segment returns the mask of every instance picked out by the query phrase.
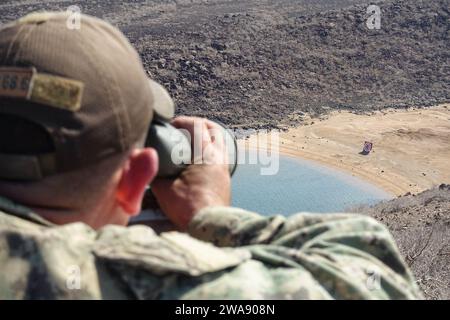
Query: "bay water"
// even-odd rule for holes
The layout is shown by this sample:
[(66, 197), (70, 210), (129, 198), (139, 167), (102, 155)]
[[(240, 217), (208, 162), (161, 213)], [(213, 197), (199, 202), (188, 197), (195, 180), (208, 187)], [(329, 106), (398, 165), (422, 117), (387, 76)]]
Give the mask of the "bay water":
[(273, 175), (261, 175), (261, 165), (255, 164), (243, 164), (239, 166), (232, 180), (232, 205), (238, 207), (256, 212), (265, 215), (279, 214), (288, 215), (299, 212), (316, 212), (320, 213), (333, 212), (344, 212), (349, 208), (364, 204), (373, 204), (383, 200), (392, 199), (392, 195), (375, 186), (349, 174), (329, 168), (311, 161), (303, 160), (287, 156), (279, 156), (279, 171)]

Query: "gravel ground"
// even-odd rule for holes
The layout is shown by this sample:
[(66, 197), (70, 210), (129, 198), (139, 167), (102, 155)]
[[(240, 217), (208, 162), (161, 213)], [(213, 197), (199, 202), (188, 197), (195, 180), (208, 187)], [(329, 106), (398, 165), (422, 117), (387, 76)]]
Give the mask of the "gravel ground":
[[(381, 30), (369, 30), (366, 25), (368, 0), (319, 1), (315, 0), (181, 1), (84, 1), (75, 2), (84, 12), (106, 19), (121, 28), (139, 50), (149, 74), (165, 85), (176, 99), (179, 114), (204, 116), (221, 121), (231, 126), (249, 128), (282, 128), (299, 124), (303, 114), (316, 116), (334, 109), (346, 109), (358, 112), (366, 112), (387, 107), (427, 106), (450, 101), (450, 41), (448, 0), (418, 1), (414, 0), (382, 1), (378, 3), (381, 9)], [(34, 10), (66, 9), (73, 1), (46, 1), (46, 5), (33, 0), (23, 1), (7, 1), (0, 5), (0, 23), (8, 21)]]

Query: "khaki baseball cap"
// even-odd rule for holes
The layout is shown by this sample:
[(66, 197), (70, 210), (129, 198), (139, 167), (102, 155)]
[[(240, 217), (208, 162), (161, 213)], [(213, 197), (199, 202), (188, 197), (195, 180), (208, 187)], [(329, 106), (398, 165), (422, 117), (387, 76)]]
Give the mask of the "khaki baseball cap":
[(174, 110), (173, 102), (165, 89), (147, 77), (138, 53), (120, 31), (104, 21), (87, 15), (81, 15), (78, 30), (68, 26), (69, 13), (61, 12), (32, 13), (0, 28), (0, 179), (30, 181), (43, 179), (44, 177), (81, 168), (127, 150), (143, 138), (155, 114), (167, 119), (173, 116)]

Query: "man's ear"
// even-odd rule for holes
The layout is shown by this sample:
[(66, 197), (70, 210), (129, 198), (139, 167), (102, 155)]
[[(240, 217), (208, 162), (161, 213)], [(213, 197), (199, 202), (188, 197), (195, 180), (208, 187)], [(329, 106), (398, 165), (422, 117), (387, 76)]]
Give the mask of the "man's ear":
[(132, 151), (128, 159), (127, 164), (122, 171), (122, 175), (116, 191), (116, 199), (120, 207), (128, 214), (132, 216), (137, 215), (141, 210), (142, 201), (147, 187), (157, 174), (158, 170), (158, 156), (155, 150), (151, 148), (146, 148), (144, 149), (136, 149)]

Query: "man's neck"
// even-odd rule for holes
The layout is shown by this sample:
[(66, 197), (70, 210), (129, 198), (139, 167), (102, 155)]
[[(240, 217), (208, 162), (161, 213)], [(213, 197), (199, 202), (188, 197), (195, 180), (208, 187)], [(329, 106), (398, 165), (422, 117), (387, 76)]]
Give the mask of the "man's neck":
[(35, 199), (29, 198), (22, 196), (18, 196), (10, 191), (5, 194), (0, 194), (4, 197), (20, 205), (29, 209), (34, 213), (40, 216), (44, 219), (55, 224), (61, 225), (69, 223), (78, 222), (84, 222), (85, 214), (79, 214), (84, 211), (77, 208), (72, 208), (60, 206), (52, 205), (43, 205), (40, 201), (36, 203)]
[(23, 204), (25, 205), (39, 215), (53, 223), (61, 225), (62, 224), (72, 223), (73, 222), (77, 222), (81, 220), (80, 214), (76, 210), (65, 208), (58, 208), (39, 206), (33, 205), (29, 205)]

